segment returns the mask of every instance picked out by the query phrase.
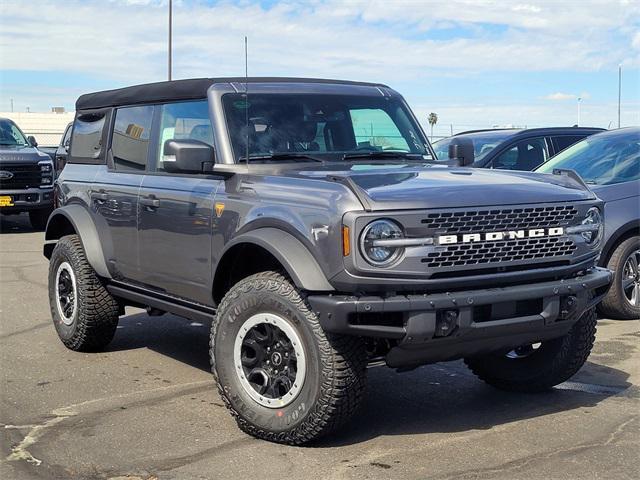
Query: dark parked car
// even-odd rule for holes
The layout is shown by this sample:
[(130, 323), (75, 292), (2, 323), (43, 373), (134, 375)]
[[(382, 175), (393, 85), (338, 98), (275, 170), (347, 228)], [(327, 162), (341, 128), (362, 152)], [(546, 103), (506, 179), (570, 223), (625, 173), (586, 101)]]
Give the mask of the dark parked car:
[(48, 154), (54, 162), (56, 172), (59, 173), (65, 166), (70, 144), (71, 129), (73, 124), (71, 121), (66, 127), (58, 145), (53, 147), (39, 147), (40, 150)]
[(32, 136), (26, 137), (17, 125), (10, 119), (0, 118), (0, 215), (8, 215), (28, 212), (31, 224), (36, 229), (44, 229), (49, 215), (53, 208), (53, 191), (54, 169), (53, 163), (48, 155), (38, 150), (36, 139)]
[(100, 350), (112, 340), (125, 305), (146, 306), (152, 316), (168, 312), (212, 324), (209, 354), (219, 393), (242, 430), (259, 438), (298, 445), (333, 431), (352, 415), (363, 397), (367, 362), (384, 360), (390, 367), (405, 369), (428, 363), (464, 358), (473, 372), (496, 388), (524, 392), (543, 391), (572, 377), (587, 359), (595, 338), (595, 307), (607, 290), (612, 273), (596, 266), (602, 229), (602, 203), (577, 177), (432, 166), (432, 150), (417, 120), (401, 96), (386, 85), (314, 79), (219, 79), (164, 82), (84, 95), (77, 102), (68, 161), (56, 184), (60, 207), (52, 215), (45, 234), (44, 255), (50, 259), (49, 294), (53, 323), (62, 342), (72, 350)]
[(603, 315), (621, 319), (636, 319), (640, 317), (640, 128), (635, 127), (604, 132), (588, 138), (564, 151), (539, 168), (538, 172), (549, 173), (558, 168), (575, 170), (601, 199), (605, 201), (605, 224), (602, 254), (599, 263), (615, 272), (614, 283), (600, 306)]
[(521, 129), (502, 129), (480, 130), (460, 133), (448, 138), (437, 141), (433, 145), (438, 160), (448, 161), (448, 146), (454, 141), (469, 140), (473, 143), (474, 151), (474, 162), (472, 166), (477, 167), (512, 170), (530, 171), (547, 161), (551, 157), (573, 144), (593, 134), (604, 131), (600, 128), (568, 127), (551, 127), (549, 128)]

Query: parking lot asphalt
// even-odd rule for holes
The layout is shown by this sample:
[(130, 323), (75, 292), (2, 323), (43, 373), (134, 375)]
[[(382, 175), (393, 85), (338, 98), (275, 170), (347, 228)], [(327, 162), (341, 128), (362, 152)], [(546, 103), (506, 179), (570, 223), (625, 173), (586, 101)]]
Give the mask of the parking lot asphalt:
[(144, 479), (451, 479), (635, 479), (640, 478), (640, 321), (600, 320), (596, 346), (587, 364), (572, 380), (545, 394), (528, 395), (499, 392), (475, 379), (460, 362), (429, 365), (400, 375), (384, 366), (368, 370), (368, 390), (364, 406), (352, 422), (334, 436), (308, 447), (289, 447), (259, 441), (239, 432), (212, 385), (207, 352), (209, 326), (169, 315), (150, 317), (142, 310), (130, 309), (121, 319), (115, 339), (104, 353), (83, 354), (67, 350), (58, 340), (50, 319), (47, 295), (47, 262), (41, 254), (43, 233), (32, 231), (25, 216), (3, 217), (0, 231), (0, 429), (2, 433), (0, 473), (1, 479), (62, 478), (102, 479), (115, 478)]

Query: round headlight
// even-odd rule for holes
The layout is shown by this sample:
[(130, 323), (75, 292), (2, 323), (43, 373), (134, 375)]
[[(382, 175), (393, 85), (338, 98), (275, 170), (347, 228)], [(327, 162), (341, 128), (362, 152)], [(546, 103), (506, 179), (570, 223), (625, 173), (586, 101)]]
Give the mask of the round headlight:
[(582, 225), (594, 226), (594, 229), (589, 231), (585, 231), (581, 233), (582, 236), (586, 242), (591, 245), (595, 245), (598, 244), (602, 235), (603, 228), (602, 217), (600, 211), (597, 207), (591, 207), (587, 212), (582, 222)]
[(384, 219), (380, 219), (372, 222), (367, 225), (363, 231), (360, 238), (360, 243), (361, 251), (365, 259), (371, 264), (375, 266), (385, 266), (394, 262), (403, 253), (403, 248), (395, 246), (389, 240), (399, 239), (404, 237), (401, 227), (393, 221)]

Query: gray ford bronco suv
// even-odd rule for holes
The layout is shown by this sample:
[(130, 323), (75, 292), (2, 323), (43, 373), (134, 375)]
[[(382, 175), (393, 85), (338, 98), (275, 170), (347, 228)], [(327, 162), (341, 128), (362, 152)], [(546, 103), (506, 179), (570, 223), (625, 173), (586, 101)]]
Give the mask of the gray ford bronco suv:
[(56, 184), (56, 207), (46, 227), (44, 255), (50, 259), (49, 294), (54, 325), (63, 343), (72, 350), (90, 351), (104, 348), (112, 339), (125, 306), (146, 307), (152, 316), (168, 312), (198, 321), (211, 321), (210, 358), (219, 393), (242, 430), (259, 438), (290, 444), (302, 444), (333, 431), (351, 417), (363, 396), (367, 363), (377, 360), (402, 371), (425, 364), (463, 358), (476, 375), (496, 388), (524, 392), (542, 391), (568, 379), (583, 365), (593, 345), (596, 322), (594, 307), (608, 289), (610, 271), (595, 267), (602, 237), (602, 204), (572, 171), (539, 174), (459, 168), (454, 160), (465, 155), (465, 144), (452, 146), (452, 165), (432, 165), (433, 152), (417, 120), (401, 96), (385, 85), (328, 80), (272, 78), (187, 79), (82, 95), (77, 101), (68, 162)]

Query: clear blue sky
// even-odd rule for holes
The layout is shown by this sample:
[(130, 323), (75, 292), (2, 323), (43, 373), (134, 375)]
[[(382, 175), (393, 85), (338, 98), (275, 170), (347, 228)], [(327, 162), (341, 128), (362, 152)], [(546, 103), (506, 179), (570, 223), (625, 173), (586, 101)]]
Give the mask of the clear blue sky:
[[(617, 123), (617, 65), (623, 64), (623, 125), (640, 124), (640, 0), (577, 1), (472, 1), (466, 0), (428, 1), (377, 0), (359, 1), (200, 1), (174, 0), (174, 78), (244, 74), (243, 37), (249, 36), (249, 75), (311, 76), (385, 82), (403, 93), (424, 124), (429, 111), (440, 115), (436, 133), (493, 125), (567, 125), (577, 123), (577, 98), (581, 98), (581, 124), (608, 127)], [(49, 111), (51, 106), (63, 106), (72, 111), (75, 98), (85, 92), (166, 79), (167, 0), (33, 0), (28, 2), (4, 0), (0, 6), (1, 111), (9, 111), (12, 97), (15, 111)]]

